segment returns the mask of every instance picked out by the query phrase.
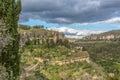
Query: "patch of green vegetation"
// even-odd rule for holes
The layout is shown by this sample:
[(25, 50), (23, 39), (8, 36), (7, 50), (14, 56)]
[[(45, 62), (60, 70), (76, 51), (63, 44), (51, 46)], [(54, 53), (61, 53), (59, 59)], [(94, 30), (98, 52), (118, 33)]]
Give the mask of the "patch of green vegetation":
[[(21, 58), (21, 63), (23, 64), (21, 64), (24, 69), (37, 64), (40, 64), (38, 65), (30, 71), (32, 71), (32, 73), (28, 71), (28, 73), (33, 74), (32, 76), (32, 77), (27, 77), (29, 78), (29, 80), (33, 79), (32, 78), (33, 77), (37, 77), (38, 74), (42, 74), (41, 73), (45, 75), (45, 79), (46, 78), (50, 80), (67, 80), (69, 79), (74, 80), (81, 79), (79, 80), (84, 80), (86, 77), (86, 75), (88, 79), (89, 78), (93, 79), (95, 75), (97, 79), (100, 78), (104, 80), (104, 79), (106, 80), (107, 78), (106, 74), (101, 67), (94, 63), (90, 61), (90, 63), (85, 62), (87, 61), (77, 62), (66, 64), (59, 66), (58, 64), (52, 65), (50, 62), (60, 61), (72, 59), (76, 59), (78, 57), (85, 58), (89, 57), (89, 54), (85, 51), (80, 51), (80, 50), (73, 47), (68, 48), (63, 45), (59, 45), (52, 47), (48, 47), (50, 48), (43, 46), (45, 45), (25, 45), (25, 46), (21, 48), (22, 55)], [(40, 62), (34, 58), (42, 59), (45, 61), (41, 62)], [(34, 74), (36, 74), (36, 69), (37, 71), (37, 75)], [(41, 78), (37, 79), (39, 80)]]
[[(104, 80), (108, 80), (109, 78), (103, 68), (90, 60), (89, 58), (89, 54), (85, 49), (80, 46), (69, 42), (68, 39), (64, 38), (61, 38), (60, 39), (61, 33), (52, 31), (46, 30), (42, 28), (34, 27), (36, 28), (32, 28), (25, 30), (20, 30), (20, 33), (25, 37), (22, 37), (24, 42), (27, 38), (29, 38), (21, 48), (20, 50), (21, 54), (21, 62), (23, 74), (26, 72), (26, 74), (30, 74), (24, 78), (26, 78), (29, 80), (35, 79), (36, 80), (44, 79), (53, 80), (89, 80), (89, 79), (93, 80), (97, 80), (99, 79)], [(45, 36), (41, 38), (40, 36)], [(25, 33), (25, 34), (22, 33), (26, 32)], [(45, 39), (47, 41), (44, 41)], [(27, 35), (28, 37), (26, 37)], [(59, 38), (57, 38), (58, 36)], [(43, 38), (44, 40), (42, 40)]]
[[(82, 44), (81, 42), (82, 46), (84, 46), (85, 50), (87, 50), (89, 52), (91, 60), (104, 68), (105, 72), (106, 71), (111, 78), (113, 80), (120, 80), (120, 76), (119, 78), (120, 74), (120, 64), (119, 66), (120, 62), (120, 43), (119, 41), (115, 42), (109, 42), (109, 43), (105, 41), (102, 43), (97, 43), (96, 41), (94, 42), (93, 40), (93, 43), (86, 43)], [(112, 72), (113, 76), (110, 76), (109, 74), (111, 74)]]

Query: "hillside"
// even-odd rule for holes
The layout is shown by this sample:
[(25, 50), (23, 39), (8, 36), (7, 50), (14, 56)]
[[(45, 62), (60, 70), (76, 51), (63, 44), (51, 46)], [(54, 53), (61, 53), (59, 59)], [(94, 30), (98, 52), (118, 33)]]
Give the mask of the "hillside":
[(26, 44), (26, 42), (29, 43), (31, 41), (35, 44), (50, 43), (52, 43), (57, 44), (57, 43), (59, 40), (64, 41), (65, 39), (64, 34), (61, 32), (62, 33), (58, 32), (44, 29), (43, 26), (36, 26), (32, 27), (21, 25), (19, 25), (20, 40), (20, 45), (22, 46)]
[[(99, 80), (97, 79), (105, 80), (109, 78), (102, 67), (97, 65), (96, 63), (92, 62), (87, 51), (83, 51), (83, 47), (79, 46), (73, 46), (61, 33), (53, 31), (46, 30), (40, 27), (39, 28), (34, 27), (32, 28), (28, 27), (24, 27), (24, 29), (19, 28), (19, 34), (20, 32), (22, 42), (20, 42), (25, 44), (23, 45), (22, 45), (20, 50), (21, 56), (21, 67), (22, 69), (21, 80)], [(41, 39), (41, 36), (45, 36), (43, 37)], [(63, 36), (62, 38), (59, 36)]]
[(83, 39), (86, 40), (110, 40), (119, 39), (120, 37), (120, 30), (114, 30), (106, 32), (99, 34), (93, 34), (89, 36), (84, 37)]
[(120, 41), (101, 41), (97, 40), (99, 41), (95, 40), (96, 41), (92, 40), (93, 41), (89, 40), (91, 41), (79, 41), (75, 43), (75, 45), (79, 45), (83, 46), (83, 49), (87, 51), (88, 51), (89, 55), (91, 60), (97, 64), (103, 67), (105, 72), (112, 78), (107, 80), (120, 80)]

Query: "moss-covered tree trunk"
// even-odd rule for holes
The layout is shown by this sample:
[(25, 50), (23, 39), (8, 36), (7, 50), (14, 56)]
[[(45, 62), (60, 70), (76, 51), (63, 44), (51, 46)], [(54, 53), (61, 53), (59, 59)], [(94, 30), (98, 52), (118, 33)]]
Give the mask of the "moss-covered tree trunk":
[(8, 72), (9, 76), (9, 80), (18, 80), (19, 78), (20, 69), (19, 66), (20, 60), (20, 56), (18, 52), (19, 50), (19, 35), (17, 29), (18, 22), (19, 16), (19, 14), (21, 10), (21, 1), (19, 0), (0, 0), (0, 46), (1, 44), (0, 49), (0, 63), (4, 66), (6, 67), (6, 71)]

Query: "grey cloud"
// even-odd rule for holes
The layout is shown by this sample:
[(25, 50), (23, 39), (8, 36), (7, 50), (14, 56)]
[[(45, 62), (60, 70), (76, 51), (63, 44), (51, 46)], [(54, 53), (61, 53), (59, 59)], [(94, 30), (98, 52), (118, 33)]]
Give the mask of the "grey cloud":
[(107, 20), (111, 18), (118, 17), (120, 17), (120, 0), (22, 0), (23, 8), (21, 16), (20, 21), (27, 20), (30, 18), (43, 20), (48, 22), (55, 23), (61, 23), (61, 24), (65, 23), (69, 24), (74, 23), (80, 23), (95, 22), (100, 21)]

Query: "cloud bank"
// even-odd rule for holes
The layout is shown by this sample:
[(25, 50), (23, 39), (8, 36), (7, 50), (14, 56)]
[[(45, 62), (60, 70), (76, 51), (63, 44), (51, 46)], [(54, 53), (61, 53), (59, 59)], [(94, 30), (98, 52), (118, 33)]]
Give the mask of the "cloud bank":
[[(23, 8), (20, 19), (20, 21), (26, 21), (30, 18), (35, 19), (39, 19), (48, 22), (53, 23), (66, 24), (83, 23), (91, 23), (96, 22), (109, 20), (108, 21), (109, 22), (113, 22), (108, 19), (117, 18), (115, 17), (119, 18), (120, 16), (120, 0), (22, 0)], [(120, 23), (120, 18), (119, 21), (116, 23)]]
[(106, 31), (101, 31), (87, 30), (78, 30), (66, 27), (62, 27), (58, 28), (54, 27), (53, 28), (49, 28), (49, 30), (55, 30), (53, 31), (63, 32), (64, 33), (66, 37), (71, 38), (78, 38), (79, 39), (83, 37), (87, 36), (91, 34), (98, 34)]

